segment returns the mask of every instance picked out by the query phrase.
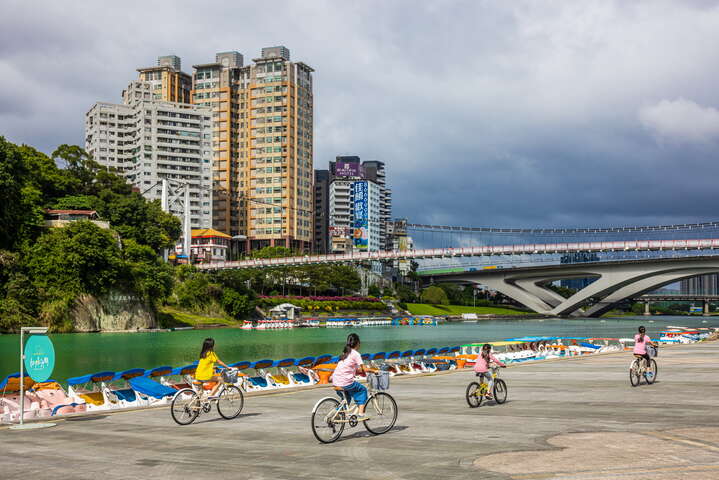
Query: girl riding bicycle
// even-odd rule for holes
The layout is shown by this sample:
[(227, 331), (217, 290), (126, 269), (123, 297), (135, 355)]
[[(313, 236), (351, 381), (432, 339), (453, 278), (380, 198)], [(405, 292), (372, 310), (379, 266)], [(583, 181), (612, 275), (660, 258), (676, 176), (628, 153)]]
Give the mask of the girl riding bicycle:
[(366, 421), (365, 410), (368, 396), (366, 387), (355, 380), (355, 376), (358, 369), (365, 373), (370, 372), (377, 372), (377, 370), (366, 367), (358, 351), (360, 347), (360, 340), (357, 334), (351, 333), (348, 337), (339, 361), (332, 376), (332, 382), (338, 394), (347, 393), (353, 398), (358, 407), (358, 414), (357, 421)]
[(480, 376), (480, 381), (488, 383), (486, 398), (490, 399), (492, 395), (494, 380), (493, 376), (489, 372), (490, 366), (495, 365), (506, 369), (506, 365), (496, 358), (491, 352), (491, 344), (484, 344), (480, 353), (475, 362), (474, 371), (479, 378)]
[(647, 351), (647, 345), (651, 345), (656, 348), (658, 346), (653, 342), (652, 342), (649, 336), (645, 334), (646, 329), (643, 325), (638, 328), (638, 333), (634, 336), (635, 344), (633, 350), (633, 354), (638, 357), (644, 358), (646, 363), (646, 367), (648, 368), (651, 366), (650, 357)]
[(200, 382), (217, 382), (209, 394), (209, 397), (213, 397), (219, 389), (221, 380), (220, 377), (214, 374), (214, 368), (216, 363), (218, 363), (226, 368), (230, 368), (225, 363), (221, 361), (214, 351), (214, 347), (215, 343), (213, 338), (206, 338), (203, 343), (198, 364), (195, 373), (195, 379)]

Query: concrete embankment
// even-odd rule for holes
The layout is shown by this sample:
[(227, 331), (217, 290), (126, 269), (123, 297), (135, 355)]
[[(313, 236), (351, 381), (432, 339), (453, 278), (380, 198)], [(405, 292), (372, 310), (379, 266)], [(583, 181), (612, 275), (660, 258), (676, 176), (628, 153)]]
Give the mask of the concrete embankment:
[(714, 413), (719, 405), (719, 386), (715, 377), (719, 363), (719, 343), (711, 342), (662, 348), (657, 383), (631, 388), (626, 371), (632, 355), (624, 353), (528, 364), (500, 371), (510, 390), (506, 405), (483, 404), (478, 410), (466, 407), (464, 389), (473, 376), (468, 371), (424, 377), (394, 378), (391, 390), (401, 410), (395, 429), (382, 436), (370, 436), (361, 426), (347, 430), (340, 441), (330, 446), (316, 443), (309, 426), (311, 408), (318, 399), (332, 392), (323, 388), (248, 397), (242, 417), (231, 421), (221, 420), (214, 410), (189, 427), (176, 426), (165, 408), (64, 420), (52, 429), (29, 432), (0, 430), (0, 475), (3, 479), (86, 478), (257, 478), (434, 479), (438, 478), (565, 479), (713, 479), (719, 477), (719, 417)]

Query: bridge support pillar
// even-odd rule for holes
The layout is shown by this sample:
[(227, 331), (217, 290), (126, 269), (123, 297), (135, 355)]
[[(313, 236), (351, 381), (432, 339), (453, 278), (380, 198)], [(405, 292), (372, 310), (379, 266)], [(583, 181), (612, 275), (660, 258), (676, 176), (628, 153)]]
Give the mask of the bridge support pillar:
[(703, 316), (708, 316), (710, 315), (710, 311), (709, 300), (705, 299), (704, 301), (703, 308)]
[(650, 316), (651, 314), (650, 307), (650, 303), (651, 302), (647, 301), (645, 302), (644, 303), (645, 307), (644, 311), (644, 315), (646, 316)]

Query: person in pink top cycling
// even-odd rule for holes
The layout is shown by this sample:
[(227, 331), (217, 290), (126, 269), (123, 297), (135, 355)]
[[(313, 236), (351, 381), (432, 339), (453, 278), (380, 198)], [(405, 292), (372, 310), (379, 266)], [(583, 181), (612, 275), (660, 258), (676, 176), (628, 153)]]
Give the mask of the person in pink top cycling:
[(657, 348), (657, 345), (653, 342), (651, 340), (649, 336), (645, 334), (646, 329), (643, 325), (638, 328), (638, 333), (634, 335), (635, 345), (634, 343), (633, 353), (636, 357), (640, 357), (645, 359), (647, 369), (651, 366), (650, 357), (647, 351), (647, 345), (651, 345)]
[(474, 367), (474, 371), (483, 383), (485, 380), (488, 384), (486, 398), (491, 399), (492, 395), (494, 380), (491, 373), (489, 373), (490, 368), (496, 366), (506, 368), (506, 365), (496, 358), (491, 352), (491, 344), (484, 344), (481, 351), (476, 360)]
[(377, 373), (376, 369), (369, 368), (364, 365), (361, 356), (358, 351), (360, 347), (360, 340), (357, 334), (351, 333), (348, 337), (339, 361), (332, 376), (332, 383), (339, 396), (346, 394), (350, 395), (358, 406), (358, 421), (366, 421), (365, 410), (368, 396), (366, 387), (355, 380), (356, 373), (359, 369), (365, 373), (370, 372)]

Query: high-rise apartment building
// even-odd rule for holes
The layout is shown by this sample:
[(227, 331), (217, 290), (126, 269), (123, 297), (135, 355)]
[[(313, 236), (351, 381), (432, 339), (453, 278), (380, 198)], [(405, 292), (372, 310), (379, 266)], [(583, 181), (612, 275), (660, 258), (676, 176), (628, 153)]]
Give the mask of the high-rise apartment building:
[[(362, 162), (358, 156), (337, 156), (334, 161), (329, 162), (328, 181), (328, 200), (325, 205), (316, 200), (315, 229), (316, 234), (321, 233), (317, 226), (324, 218), (328, 218), (327, 244), (328, 252), (337, 253), (344, 253), (355, 247), (352, 237), (357, 219), (354, 210), (356, 201), (354, 185), (358, 182), (367, 184), (361, 191), (367, 195), (368, 216), (366, 228), (368, 248), (372, 250), (392, 250), (393, 243), (388, 232), (388, 225), (391, 220), (391, 190), (387, 187), (385, 163), (377, 161), (368, 161)], [(320, 189), (324, 187), (316, 180), (315, 187), (316, 199), (320, 196)], [(320, 175), (325, 170), (317, 170), (315, 175)]]
[[(123, 93), (123, 104), (97, 102), (85, 115), (85, 150), (101, 165), (115, 168), (149, 200), (162, 199), (162, 180), (166, 179), (181, 188), (189, 184), (191, 228), (210, 228), (212, 222), (211, 133), (211, 113), (208, 109), (188, 104), (157, 100), (155, 87), (151, 82), (133, 81)], [(178, 202), (169, 204), (170, 212), (182, 218), (184, 213), (182, 205)]]
[(191, 103), (192, 76), (181, 71), (181, 60), (179, 56), (172, 55), (158, 57), (157, 66), (152, 67), (138, 68), (139, 80), (150, 83), (152, 92), (153, 99), (166, 101), (168, 102)]
[(247, 235), (247, 249), (273, 245), (280, 245), (308, 252), (312, 247), (313, 225), (313, 115), (312, 68), (301, 62), (292, 62), (287, 47), (264, 47), (261, 58), (253, 59), (253, 64), (245, 66), (243, 56), (237, 52), (223, 52), (216, 55), (215, 62), (194, 65), (192, 103), (210, 108), (212, 113), (214, 199), (213, 224), (215, 229), (235, 235)]

